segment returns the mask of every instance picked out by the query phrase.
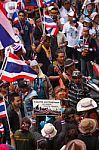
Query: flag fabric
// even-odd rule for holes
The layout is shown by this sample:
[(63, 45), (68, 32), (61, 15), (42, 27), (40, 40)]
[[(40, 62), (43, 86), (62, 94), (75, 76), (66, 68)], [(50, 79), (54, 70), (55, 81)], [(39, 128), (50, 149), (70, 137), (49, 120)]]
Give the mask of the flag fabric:
[(17, 9), (21, 10), (25, 8), (24, 1), (22, 0), (17, 0)]
[(38, 6), (37, 3), (37, 1), (35, 0), (31, 0), (31, 6)]
[(17, 55), (9, 53), (9, 57), (8, 55), (5, 69), (6, 70), (2, 70), (2, 74), (1, 79), (2, 80), (9, 82), (14, 82), (18, 79), (25, 78), (25, 79), (34, 80), (37, 76), (35, 71), (28, 65), (23, 61), (21, 60), (20, 59)]
[(19, 22), (18, 16), (17, 12), (14, 12), (12, 18), (12, 20), (14, 24), (18, 24)]
[(52, 4), (53, 3), (55, 3), (55, 0), (44, 0), (44, 3), (48, 6)]
[(42, 0), (36, 0), (37, 2), (37, 6), (41, 8), (42, 7), (44, 7), (44, 1)]
[(5, 102), (1, 100), (0, 103), (0, 119), (3, 118), (7, 117), (6, 106), (5, 107)]
[(52, 18), (48, 15), (44, 15), (44, 21), (45, 27), (49, 35), (53, 35), (56, 36), (58, 32), (58, 26), (57, 25)]
[(4, 128), (2, 123), (0, 123), (0, 133), (4, 133)]
[(13, 29), (9, 21), (3, 12), (4, 12), (1, 8), (0, 6), (0, 41), (1, 43), (4, 48), (14, 43), (15, 41), (15, 37)]
[(98, 77), (99, 77), (99, 65), (95, 63), (92, 61), (91, 62), (93, 69)]

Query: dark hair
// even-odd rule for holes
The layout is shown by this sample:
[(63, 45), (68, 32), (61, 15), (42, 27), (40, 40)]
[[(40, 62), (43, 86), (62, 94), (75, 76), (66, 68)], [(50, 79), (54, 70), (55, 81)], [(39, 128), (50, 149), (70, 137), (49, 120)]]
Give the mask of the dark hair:
[(37, 149), (45, 150), (47, 147), (47, 140), (45, 139), (39, 139), (41, 140), (37, 140)]
[(55, 10), (59, 12), (57, 7), (54, 7), (50, 10)]
[(69, 109), (68, 107), (65, 111), (65, 119), (68, 118), (69, 115), (73, 114), (77, 113), (76, 112), (75, 108), (71, 107)]
[(58, 49), (55, 53), (55, 58), (57, 58), (59, 53), (64, 53), (65, 54), (63, 50), (62, 49)]
[(25, 14), (23, 15), (26, 16), (26, 14), (24, 10), (20, 10), (18, 13), (18, 15), (21, 13)]
[(69, 124), (68, 126), (67, 124), (66, 130), (67, 128), (66, 132), (67, 130), (65, 137), (65, 144), (66, 144), (70, 141), (76, 139), (77, 139), (78, 135), (78, 131), (77, 126), (73, 124)]
[(17, 97), (21, 96), (17, 93), (15, 92), (10, 94), (9, 101), (13, 102), (15, 99), (15, 97)]
[(29, 118), (25, 117), (22, 119), (21, 125), (22, 123), (23, 125), (23, 121), (24, 122), (30, 125), (31, 127), (31, 122)]

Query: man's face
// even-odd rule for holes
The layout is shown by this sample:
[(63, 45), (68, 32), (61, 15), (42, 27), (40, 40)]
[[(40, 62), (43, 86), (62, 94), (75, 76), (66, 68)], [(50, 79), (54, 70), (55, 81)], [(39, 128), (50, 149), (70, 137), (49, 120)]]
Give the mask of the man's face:
[(50, 13), (51, 17), (55, 20), (53, 21), (57, 21), (58, 11), (59, 10), (51, 10)]
[(18, 16), (20, 22), (24, 22), (25, 21), (25, 17), (24, 13), (20, 12)]
[(49, 48), (51, 44), (51, 43), (50, 39), (46, 39), (44, 42), (44, 46), (47, 48)]
[(3, 93), (7, 93), (8, 91), (8, 86), (2, 86), (1, 91)]
[(61, 63), (59, 64), (64, 64), (65, 57), (64, 53), (59, 53), (57, 58), (57, 62)]
[(96, 24), (97, 23), (99, 26), (99, 15), (97, 15), (94, 20)]
[(32, 66), (32, 68), (38, 75), (39, 73), (39, 69), (38, 65), (34, 65), (36, 66)]
[(91, 4), (87, 5), (87, 10), (88, 12), (92, 12), (93, 8), (93, 6), (94, 5)]
[(13, 100), (12, 104), (15, 108), (19, 108), (21, 105), (21, 101), (22, 103), (20, 96), (16, 96), (18, 97), (14, 97), (14, 102)]
[(38, 20), (37, 18), (36, 24), (38, 27), (42, 27), (42, 23), (40, 17)]
[(82, 78), (81, 77), (77, 77), (77, 78), (73, 80), (75, 84), (81, 84), (82, 80)]
[(70, 10), (71, 4), (69, 3), (65, 3), (64, 1), (64, 7), (68, 12)]
[(23, 131), (29, 131), (30, 126), (31, 125), (25, 122), (23, 122), (21, 128)]
[(83, 36), (86, 37), (89, 35), (89, 30), (83, 30)]

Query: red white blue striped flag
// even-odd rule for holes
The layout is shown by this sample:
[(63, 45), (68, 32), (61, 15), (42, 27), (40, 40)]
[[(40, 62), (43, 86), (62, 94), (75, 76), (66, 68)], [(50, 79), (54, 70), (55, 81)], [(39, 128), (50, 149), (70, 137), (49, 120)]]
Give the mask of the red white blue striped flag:
[(2, 123), (0, 123), (0, 133), (4, 133), (4, 128)]
[(7, 59), (5, 70), (2, 71), (1, 81), (2, 80), (9, 82), (14, 82), (18, 79), (23, 78), (31, 80), (34, 80), (37, 76), (35, 71), (28, 65), (22, 60), (20, 60), (20, 59), (17, 55), (9, 53), (9, 55)]
[(4, 118), (7, 117), (6, 106), (5, 107), (5, 102), (1, 100), (0, 103), (0, 118)]

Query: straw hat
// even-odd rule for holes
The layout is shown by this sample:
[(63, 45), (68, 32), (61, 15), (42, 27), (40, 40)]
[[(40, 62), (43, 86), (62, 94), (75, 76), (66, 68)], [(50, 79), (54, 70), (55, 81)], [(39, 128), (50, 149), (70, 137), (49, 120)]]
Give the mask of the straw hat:
[(91, 133), (93, 133), (96, 129), (97, 125), (97, 121), (94, 119), (86, 118), (82, 120), (81, 121), (79, 125), (79, 131), (84, 134)]
[(86, 150), (86, 146), (84, 142), (80, 140), (76, 139), (74, 140), (73, 140), (67, 143), (66, 148), (65, 146), (65, 150), (78, 150), (78, 149), (82, 150)]
[(17, 2), (12, 1), (7, 3), (6, 2), (5, 9), (7, 12), (8, 13), (14, 13), (17, 8)]
[(47, 125), (46, 123), (44, 127), (41, 131), (41, 133), (43, 137), (48, 138), (52, 138), (56, 136), (57, 132), (57, 131), (54, 126), (50, 123), (47, 123)]
[(83, 111), (85, 111), (93, 109), (97, 107), (97, 103), (91, 98), (84, 98), (80, 100), (77, 104), (77, 110), (78, 112)]

